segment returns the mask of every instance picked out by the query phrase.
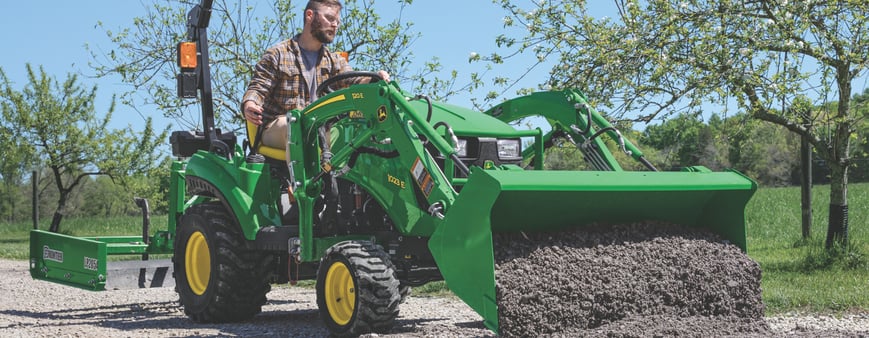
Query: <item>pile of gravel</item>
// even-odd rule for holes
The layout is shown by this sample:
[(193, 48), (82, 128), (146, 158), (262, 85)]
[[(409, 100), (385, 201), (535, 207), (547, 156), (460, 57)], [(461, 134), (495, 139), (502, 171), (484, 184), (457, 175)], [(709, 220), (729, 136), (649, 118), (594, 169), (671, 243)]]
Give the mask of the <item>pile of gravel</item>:
[(640, 223), (626, 225), (590, 227), (556, 233), (495, 233), (496, 289), (499, 307), (499, 329), (501, 336), (518, 337), (548, 335), (579, 336), (763, 336), (772, 333), (763, 318), (764, 307), (761, 298), (761, 271), (759, 266), (738, 248), (724, 242), (716, 235), (695, 229), (662, 224)]

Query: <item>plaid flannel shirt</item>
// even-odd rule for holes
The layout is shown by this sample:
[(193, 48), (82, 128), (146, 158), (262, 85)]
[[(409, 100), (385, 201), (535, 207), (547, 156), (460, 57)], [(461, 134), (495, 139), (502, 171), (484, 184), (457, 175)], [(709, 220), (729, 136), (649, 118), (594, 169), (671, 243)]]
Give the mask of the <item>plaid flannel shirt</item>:
[[(289, 110), (302, 109), (312, 102), (308, 84), (302, 72), (304, 62), (302, 58), (301, 49), (297, 41), (293, 38), (281, 42), (266, 50), (262, 58), (255, 66), (253, 76), (244, 95), (242, 102), (251, 101), (263, 107), (263, 113), (275, 116), (286, 114)], [(321, 51), (317, 69), (319, 69), (317, 75), (318, 86), (327, 78), (352, 69), (346, 60), (339, 55), (330, 51), (324, 46)], [(349, 79), (338, 83), (336, 87), (345, 87), (358, 82), (362, 79)]]

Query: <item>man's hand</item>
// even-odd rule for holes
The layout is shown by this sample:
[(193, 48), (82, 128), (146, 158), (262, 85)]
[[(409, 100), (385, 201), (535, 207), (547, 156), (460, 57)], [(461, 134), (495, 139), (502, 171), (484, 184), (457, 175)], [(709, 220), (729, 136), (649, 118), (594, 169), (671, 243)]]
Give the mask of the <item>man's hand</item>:
[(244, 118), (248, 121), (256, 125), (262, 125), (262, 111), (263, 113), (262, 107), (258, 105), (252, 101), (245, 101), (243, 104), (243, 110)]
[[(389, 73), (383, 70), (378, 70), (377, 73), (384, 81), (389, 82), (390, 82), (390, 77)], [(374, 81), (374, 77), (368, 77), (364, 79), (363, 79), (361, 83), (371, 83)]]
[(383, 80), (387, 82), (390, 82), (390, 77), (389, 73), (383, 70), (379, 70), (376, 74), (380, 75)]

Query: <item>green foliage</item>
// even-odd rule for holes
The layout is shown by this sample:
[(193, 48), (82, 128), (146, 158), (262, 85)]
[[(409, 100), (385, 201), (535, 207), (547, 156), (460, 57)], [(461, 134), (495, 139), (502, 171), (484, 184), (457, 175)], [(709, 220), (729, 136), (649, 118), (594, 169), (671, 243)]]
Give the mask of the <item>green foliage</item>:
[(647, 1), (625, 0), (613, 1), (619, 11), (616, 18), (595, 18), (589, 14), (587, 1), (550, 1), (519, 5), (509, 0), (496, 0), (508, 13), (504, 26), (524, 28), (525, 36), (513, 37), (501, 36), (495, 41), (501, 46), (557, 61), (548, 84), (555, 88), (579, 87), (602, 104), (624, 113), (641, 110), (649, 114), (643, 119), (651, 119), (661, 113), (677, 113), (684, 109), (698, 112), (702, 104), (709, 102), (723, 103), (729, 98), (741, 98), (740, 105), (748, 111), (768, 110), (786, 100), (791, 107), (806, 90), (816, 90), (819, 83), (823, 94), (832, 94), (837, 71), (819, 72), (817, 67), (852, 67), (844, 70), (858, 72), (865, 70), (867, 57), (862, 51), (869, 38), (865, 30), (852, 28), (865, 26), (869, 6), (864, 2), (789, 2), (759, 1), (748, 3), (699, 0), (679, 1)]
[(768, 186), (779, 186), (799, 184), (791, 178), (795, 177), (799, 169), (799, 140), (794, 134), (786, 132), (783, 128), (765, 123), (755, 123), (750, 129), (737, 140), (738, 154), (736, 166), (749, 176)]
[(122, 130), (110, 130), (107, 126), (114, 109), (114, 103), (102, 117), (98, 117), (94, 105), (97, 87), (85, 88), (79, 85), (77, 75), (68, 75), (63, 84), (52, 78), (41, 69), (37, 73), (28, 63), (27, 70), (29, 83), (19, 92), (0, 69), (0, 96), (3, 118), (0, 122), (1, 129), (14, 132), (13, 146), (19, 147), (13, 156), (30, 159), (29, 164), (47, 170), (47, 176), (52, 178), (45, 181), (53, 185), (57, 192), (57, 196), (51, 228), (55, 231), (72, 204), (67, 204), (88, 177), (104, 175), (117, 182), (125, 183), (128, 175), (144, 172), (153, 166), (156, 158), (155, 149), (166, 137), (165, 131), (158, 135), (153, 129), (149, 118), (142, 132), (135, 132), (130, 128)]
[(2, 119), (0, 119), (0, 143), (3, 147), (3, 151), (0, 151), (0, 178), (2, 182), (0, 186), (0, 219), (11, 221), (18, 219), (31, 210), (23, 208), (24, 201), (21, 197), (21, 186), (25, 180), (25, 176), (38, 163), (34, 160), (35, 144), (28, 143), (22, 136), (23, 132), (11, 119), (16, 109), (16, 102), (24, 100), (23, 93), (17, 91), (13, 88), (4, 71), (0, 67), (0, 92), (0, 110), (2, 110)]
[(643, 143), (661, 151), (661, 155), (664, 156), (663, 162), (657, 164), (662, 167), (676, 167), (699, 163), (701, 153), (700, 149), (706, 145), (701, 143), (700, 136), (702, 131), (708, 128), (696, 115), (682, 114), (659, 125), (651, 125), (647, 127), (644, 133)]
[(852, 159), (854, 166), (850, 176), (852, 181), (869, 182), (869, 88), (865, 88), (862, 93), (854, 96), (852, 102), (852, 108), (860, 119), (856, 126), (856, 134), (853, 140)]
[(557, 145), (546, 150), (544, 154), (545, 157), (544, 166), (546, 170), (587, 170), (589, 167), (583, 159), (582, 154), (576, 146), (565, 142)]

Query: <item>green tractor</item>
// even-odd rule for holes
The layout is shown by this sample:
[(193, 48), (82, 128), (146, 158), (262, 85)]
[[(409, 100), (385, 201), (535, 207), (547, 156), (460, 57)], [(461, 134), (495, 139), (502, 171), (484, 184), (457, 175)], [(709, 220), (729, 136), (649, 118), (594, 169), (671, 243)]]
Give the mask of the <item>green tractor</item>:
[[(211, 1), (205, 0), (188, 14), (188, 42), (179, 45), (179, 96), (201, 99), (204, 131), (176, 131), (171, 138), (173, 153), (178, 159), (171, 168), (170, 208), (167, 228), (143, 239), (130, 236), (78, 238), (34, 229), (31, 236), (31, 276), (92, 290), (106, 289), (108, 255), (173, 254), (174, 282), (186, 315), (196, 322), (242, 321), (259, 313), (272, 284), (315, 279), (318, 308), (330, 333), (341, 336), (390, 331), (409, 288), (440, 280), (482, 317), (487, 328), (499, 332), (492, 237), (499, 232), (548, 232), (588, 226), (652, 220), (706, 228), (745, 250), (745, 207), (757, 184), (737, 172), (714, 172), (699, 166), (676, 172), (658, 172), (637, 149), (590, 106), (582, 93), (575, 90), (542, 92), (506, 101), (482, 113), (406, 93), (394, 82), (379, 81), (332, 91), (331, 85), (350, 76), (378, 77), (374, 72), (350, 72), (328, 79), (320, 88), (321, 98), (303, 110), (288, 111), (288, 151), (259, 145), (257, 127), (248, 124), (246, 140), (238, 144), (236, 135), (215, 129), (211, 93), (207, 33)], [(594, 171), (544, 171), (544, 150), (557, 139), (576, 144)], [(603, 138), (614, 140), (620, 150), (649, 168), (643, 171), (624, 171)], [(515, 129), (510, 122), (537, 115), (550, 123), (551, 131)], [(192, 49), (196, 56), (182, 55)]]

